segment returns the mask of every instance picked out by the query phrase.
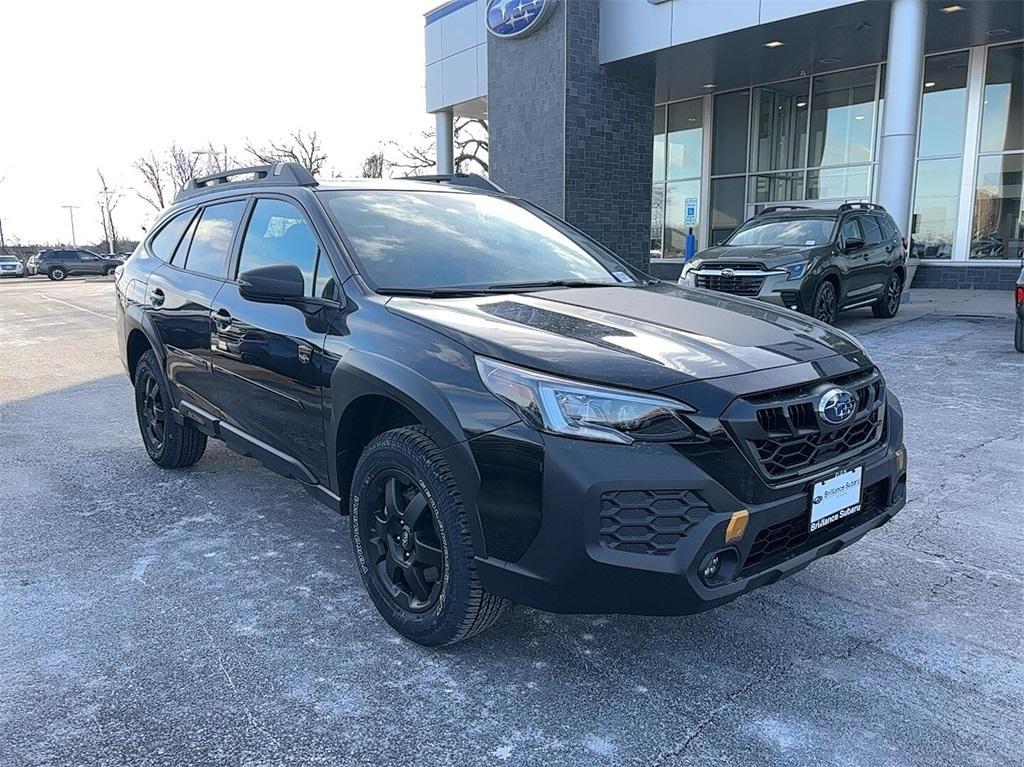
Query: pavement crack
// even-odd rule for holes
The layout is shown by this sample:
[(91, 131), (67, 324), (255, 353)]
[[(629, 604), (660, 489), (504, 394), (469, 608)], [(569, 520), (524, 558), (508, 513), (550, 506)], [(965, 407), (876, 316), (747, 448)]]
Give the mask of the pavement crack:
[(715, 720), (722, 712), (733, 705), (738, 698), (760, 685), (765, 683), (766, 678), (759, 678), (752, 681), (734, 690), (728, 694), (725, 702), (713, 710), (703, 719), (698, 722), (683, 739), (679, 741), (668, 749), (660, 753), (652, 763), (652, 767), (658, 767), (667, 764), (667, 760), (678, 758), (685, 754), (692, 744)]

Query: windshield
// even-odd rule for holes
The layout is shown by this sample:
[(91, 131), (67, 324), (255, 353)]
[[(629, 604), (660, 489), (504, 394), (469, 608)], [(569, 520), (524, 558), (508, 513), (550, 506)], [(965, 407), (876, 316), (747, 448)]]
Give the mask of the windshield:
[(574, 282), (613, 284), (632, 281), (624, 266), (595, 246), (584, 246), (584, 240), (554, 219), (536, 213), (516, 201), (488, 195), (425, 191), (375, 191), (329, 191), (321, 194), (331, 215), (347, 237), (363, 273), (379, 290), (396, 289), (429, 290), (514, 287), (533, 283)]
[(833, 226), (833, 220), (824, 218), (808, 218), (810, 219), (762, 220), (754, 220), (746, 224), (729, 238), (725, 244), (731, 246), (763, 245), (770, 246), (813, 246), (828, 243)]
[(18, 259), (16, 257), (4, 255), (0, 255), (0, 262), (5, 262), (9, 263), (14, 262), (18, 262)]

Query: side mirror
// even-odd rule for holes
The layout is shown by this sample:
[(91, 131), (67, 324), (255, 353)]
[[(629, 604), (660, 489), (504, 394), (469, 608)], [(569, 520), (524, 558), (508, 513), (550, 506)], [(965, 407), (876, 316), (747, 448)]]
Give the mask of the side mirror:
[(851, 238), (853, 237), (845, 239), (843, 246), (843, 251), (846, 253), (852, 252), (860, 249), (865, 246), (865, 241), (860, 238)]
[(298, 300), (304, 298), (305, 286), (302, 271), (295, 264), (275, 264), (246, 271), (239, 275), (239, 289), (242, 297), (254, 301), (279, 301)]

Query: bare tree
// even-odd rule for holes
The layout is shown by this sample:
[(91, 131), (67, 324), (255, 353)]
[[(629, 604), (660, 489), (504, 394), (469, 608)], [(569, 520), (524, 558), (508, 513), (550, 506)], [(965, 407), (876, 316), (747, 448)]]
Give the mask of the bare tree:
[(115, 209), (123, 196), (119, 189), (110, 186), (101, 171), (96, 169), (100, 184), (100, 189), (98, 203), (100, 210), (103, 230), (108, 252), (112, 254), (116, 252), (118, 244), (118, 238), (113, 215)]
[[(454, 154), (453, 163), (456, 172), (464, 173), (473, 172), (487, 175), (489, 171), (489, 128), (486, 120), (477, 118), (465, 118), (461, 117), (456, 119), (453, 131)], [(405, 170), (411, 175), (419, 175), (424, 171), (436, 168), (436, 133), (430, 130), (421, 133), (421, 140), (411, 146), (402, 146), (392, 141), (393, 146), (403, 160), (394, 162), (392, 166)]]
[(455, 121), (453, 133), (455, 150), (453, 163), (457, 172), (477, 172), (486, 175), (489, 171), (489, 127), (486, 120), (477, 118), (461, 118)]
[(156, 153), (151, 150), (148, 154), (137, 159), (133, 164), (134, 169), (138, 171), (143, 181), (141, 188), (137, 187), (134, 190), (137, 196), (158, 211), (162, 210), (165, 206), (165, 195), (170, 189), (164, 162), (157, 158)]
[(172, 143), (167, 152), (166, 168), (175, 192), (185, 187), (189, 181), (196, 177), (204, 174), (201, 152), (189, 150)]
[(297, 162), (315, 176), (320, 174), (327, 160), (327, 154), (316, 131), (304, 132), (300, 130), (290, 134), (285, 141), (272, 141), (261, 147), (255, 146), (251, 141), (247, 141), (245, 150), (259, 162), (266, 164), (272, 164), (282, 162)]
[(362, 165), (361, 174), (363, 178), (383, 178), (386, 162), (385, 164), (384, 151), (379, 151), (369, 155), (363, 160)]

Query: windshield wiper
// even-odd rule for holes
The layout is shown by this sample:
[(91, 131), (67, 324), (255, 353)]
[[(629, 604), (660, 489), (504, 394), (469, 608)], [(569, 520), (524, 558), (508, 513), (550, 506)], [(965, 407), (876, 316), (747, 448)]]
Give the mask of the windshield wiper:
[(609, 282), (578, 279), (570, 279), (566, 280), (556, 280), (514, 283), (501, 283), (488, 286), (488, 291), (507, 291), (532, 290), (553, 287), (614, 287), (627, 285), (632, 283)]
[(375, 289), (378, 294), (393, 296), (432, 297), (451, 297), (481, 295), (493, 292), (485, 288), (405, 288), (397, 287), (391, 288), (383, 287)]

